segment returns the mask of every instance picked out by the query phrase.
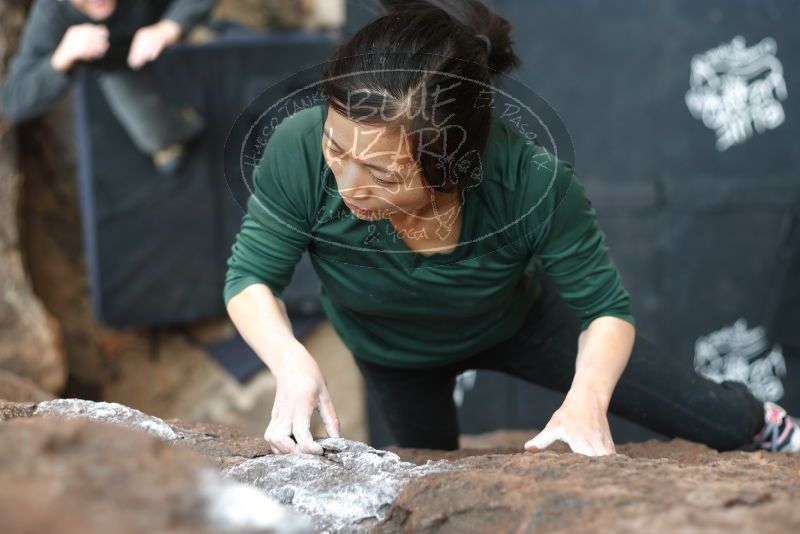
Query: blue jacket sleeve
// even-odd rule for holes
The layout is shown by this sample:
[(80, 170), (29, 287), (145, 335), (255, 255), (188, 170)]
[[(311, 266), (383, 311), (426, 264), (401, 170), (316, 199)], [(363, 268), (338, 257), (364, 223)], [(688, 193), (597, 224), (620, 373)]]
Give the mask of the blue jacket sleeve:
[(13, 57), (0, 96), (0, 112), (12, 123), (19, 123), (39, 117), (49, 110), (69, 88), (71, 77), (69, 73), (61, 73), (53, 68), (50, 60), (68, 27), (58, 12), (56, 3), (49, 0), (36, 0), (32, 6), (22, 34), (17, 52)]
[(206, 20), (215, 6), (217, 0), (174, 0), (167, 9), (163, 17), (178, 23), (184, 34), (191, 30), (194, 26)]

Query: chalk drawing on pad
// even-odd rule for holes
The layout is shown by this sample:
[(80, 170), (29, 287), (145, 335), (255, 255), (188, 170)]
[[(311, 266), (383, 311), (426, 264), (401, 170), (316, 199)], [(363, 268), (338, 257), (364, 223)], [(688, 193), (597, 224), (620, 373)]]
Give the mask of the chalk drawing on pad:
[(743, 143), (753, 136), (754, 131), (759, 133), (776, 128), (786, 120), (781, 102), (787, 98), (787, 90), (782, 65), (777, 56), (777, 42), (769, 36), (747, 48), (743, 36), (737, 35), (732, 40), (693, 57), (691, 61), (690, 88), (685, 95), (685, 102), (691, 114), (716, 133), (716, 149), (721, 152), (734, 145)]
[(699, 337), (695, 343), (694, 367), (699, 374), (718, 383), (727, 380), (741, 382), (747, 385), (753, 395), (762, 401), (777, 401), (785, 394), (782, 379), (786, 374), (786, 365), (781, 346), (777, 344), (770, 345), (763, 327), (748, 328), (745, 320), (740, 318), (732, 325), (724, 327), (705, 336)]

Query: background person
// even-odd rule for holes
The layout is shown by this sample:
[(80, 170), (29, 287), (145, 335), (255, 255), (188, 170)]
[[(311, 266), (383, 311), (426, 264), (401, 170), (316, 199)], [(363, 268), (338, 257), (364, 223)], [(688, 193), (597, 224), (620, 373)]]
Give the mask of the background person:
[(172, 173), (178, 168), (184, 154), (184, 144), (199, 134), (206, 125), (201, 116), (191, 107), (178, 108), (166, 100), (160, 89), (154, 72), (146, 66), (159, 57), (162, 51), (178, 42), (192, 27), (206, 19), (216, 0), (35, 0), (23, 31), (18, 51), (12, 60), (2, 93), (1, 111), (11, 122), (18, 123), (38, 117), (48, 111), (68, 88), (75, 68), (78, 64), (87, 63), (103, 71), (98, 79), (99, 85), (113, 112), (139, 149), (152, 157), (155, 165), (161, 172)]

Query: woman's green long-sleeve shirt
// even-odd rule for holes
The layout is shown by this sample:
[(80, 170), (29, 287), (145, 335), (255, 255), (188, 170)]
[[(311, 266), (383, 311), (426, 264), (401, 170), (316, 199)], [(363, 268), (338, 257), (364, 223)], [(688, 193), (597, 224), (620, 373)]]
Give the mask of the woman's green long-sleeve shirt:
[(427, 367), (451, 362), (471, 356), (513, 335), (539, 293), (538, 273), (541, 268), (555, 281), (563, 298), (580, 319), (583, 330), (598, 316), (614, 316), (635, 324), (628, 295), (596, 219), (596, 213), (572, 167), (535, 142), (529, 141), (496, 116), (491, 119), (491, 132), (482, 158), (482, 181), (463, 192), (463, 220), (459, 244), (452, 252), (427, 255), (413, 252), (396, 233), (388, 220), (364, 221), (351, 214), (338, 193), (335, 179), (323, 157), (321, 137), (328, 107), (324, 104), (299, 111), (282, 121), (273, 132), (253, 173), (253, 190), (229, 259), (224, 291), (225, 303), (250, 284), (263, 283), (279, 298), (289, 282), (303, 251), (307, 249), (319, 279), (322, 306), (336, 331), (357, 358), (395, 367)]

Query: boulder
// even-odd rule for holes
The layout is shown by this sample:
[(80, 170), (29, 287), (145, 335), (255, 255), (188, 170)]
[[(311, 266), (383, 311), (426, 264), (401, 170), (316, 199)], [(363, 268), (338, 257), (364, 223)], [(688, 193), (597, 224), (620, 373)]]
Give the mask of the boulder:
[(31, 380), (21, 377), (6, 371), (0, 370), (0, 399), (15, 402), (37, 402), (54, 399), (53, 395), (44, 390)]
[(46, 416), (18, 418), (0, 424), (0, 531), (9, 533), (34, 532), (57, 532), (61, 534), (154, 533), (195, 533), (232, 532), (307, 533), (312, 531), (308, 520), (251, 487), (223, 478), (207, 459), (182, 447), (176, 447), (148, 433), (82, 417), (65, 420)]
[(680, 439), (616, 445), (616, 455), (593, 457), (574, 454), (562, 442), (534, 455), (520, 449), (536, 431), (500, 431), (478, 436), (462, 436), (461, 443), (470, 447), (456, 451), (405, 449), (378, 450), (360, 442), (337, 438), (316, 438), (325, 451), (321, 456), (307, 454), (273, 455), (264, 441), (229, 427), (160, 419), (122, 405), (73, 399), (58, 399), (37, 403), (0, 402), (0, 462), (0, 531), (44, 530), (61, 521), (59, 532), (96, 532), (124, 501), (133, 503), (131, 512), (121, 511), (113, 532), (142, 531), (161, 532), (170, 516), (175, 532), (207, 532), (228, 522), (234, 530), (247, 524), (302, 531), (304, 518), (315, 532), (404, 532), (551, 532), (555, 533), (612, 532), (743, 532), (762, 533), (800, 531), (800, 454), (762, 452), (722, 452)]
[(274, 455), (264, 440), (221, 425), (192, 424), (174, 420), (168, 422), (121, 404), (74, 399), (58, 399), (34, 404), (0, 403), (0, 416), (16, 422), (21, 418), (46, 419), (52, 427), (60, 425), (60, 421), (90, 420), (144, 433), (176, 448), (200, 453), (219, 468), (219, 474), (226, 480), (243, 484), (252, 489), (257, 488), (265, 498), (287, 505), (311, 519), (315, 529), (332, 532), (364, 532), (383, 521), (396, 496), (409, 481), (433, 473), (457, 468), (446, 462), (427, 462), (421, 466), (402, 461), (395, 453), (375, 449), (363, 443), (340, 438), (323, 438), (316, 440), (325, 448), (322, 456), (308, 454)]
[[(30, 279), (24, 269), (20, 242), (19, 221), (19, 202), (22, 179), (18, 161), (18, 144), (17, 133), (5, 119), (0, 116), (0, 296), (0, 356), (0, 368), (29, 379), (51, 393), (59, 393), (66, 383), (67, 369), (60, 327), (34, 293)], [(5, 69), (14, 51), (24, 23), (25, 12), (22, 2), (1, 2), (0, 7), (0, 86), (5, 78)]]
[(461, 469), (446, 461), (428, 462), (420, 466), (402, 460), (394, 453), (375, 449), (365, 444), (340, 438), (323, 438), (317, 440), (323, 447), (323, 456), (308, 454), (277, 455), (273, 454), (248, 460), (226, 468), (223, 472), (228, 477), (257, 487), (283, 504), (290, 505), (312, 517), (317, 527), (330, 532), (365, 532), (380, 524), (400, 491), (413, 480), (423, 478), (430, 474)]
[(436, 451), (421, 449), (392, 449), (403, 458), (420, 464), (449, 458), (459, 468), (411, 481), (396, 499), (385, 522), (380, 526), (381, 532), (544, 532), (571, 533), (600, 532), (687, 532), (728, 534), (732, 532), (779, 533), (800, 531), (800, 454), (759, 452), (719, 452), (704, 445), (678, 439), (616, 445), (617, 455), (589, 457), (573, 453), (563, 443), (536, 454), (524, 452), (508, 453), (511, 444), (521, 445), (536, 433), (513, 431), (509, 444), (493, 438), (487, 441), (495, 448), (454, 451)]

